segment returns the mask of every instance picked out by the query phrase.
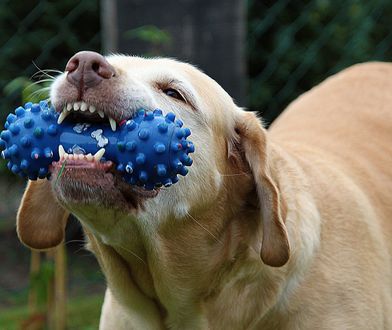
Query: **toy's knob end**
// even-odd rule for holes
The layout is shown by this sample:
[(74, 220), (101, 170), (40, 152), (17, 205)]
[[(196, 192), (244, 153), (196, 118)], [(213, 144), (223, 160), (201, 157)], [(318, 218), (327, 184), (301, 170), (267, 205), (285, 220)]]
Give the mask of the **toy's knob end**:
[(125, 170), (128, 174), (132, 174), (134, 170), (133, 168), (133, 164), (132, 162), (128, 162), (126, 166), (125, 165)]
[(6, 119), (6, 121), (9, 123), (7, 124), (11, 124), (16, 121), (17, 117), (16, 115), (11, 113), (11, 114), (8, 115)]
[(14, 123), (13, 123), (11, 124), (10, 124), (8, 129), (10, 130), (13, 135), (17, 135), (20, 131), (20, 129), (19, 125), (18, 125)]
[(16, 116), (19, 117), (23, 117), (25, 115), (26, 111), (23, 107), (18, 107), (15, 111)]
[(170, 187), (173, 183), (171, 179), (169, 178), (163, 181), (163, 185), (166, 187)]
[(15, 164), (13, 164), (11, 168), (11, 170), (14, 174), (18, 174), (20, 171), (21, 170), (19, 166)]
[(136, 157), (136, 163), (139, 165), (143, 165), (145, 163), (146, 159), (145, 155), (143, 153), (139, 153)]
[(146, 171), (140, 171), (139, 176), (139, 178), (140, 182), (145, 183), (148, 181), (148, 175)]
[(170, 112), (165, 116), (165, 117), (168, 122), (173, 122), (174, 124), (175, 118), (176, 117), (174, 113)]
[(5, 130), (1, 132), (0, 137), (3, 140), (7, 142), (9, 142), (11, 138), (11, 132), (7, 130)]
[(154, 149), (157, 154), (163, 154), (166, 150), (166, 148), (164, 144), (159, 142), (154, 145)]
[(158, 176), (162, 177), (166, 176), (167, 172), (166, 166), (163, 164), (158, 164), (157, 167), (157, 172)]
[(153, 112), (154, 116), (158, 116), (158, 117), (162, 116), (163, 112), (162, 114), (162, 110), (158, 109), (155, 109)]

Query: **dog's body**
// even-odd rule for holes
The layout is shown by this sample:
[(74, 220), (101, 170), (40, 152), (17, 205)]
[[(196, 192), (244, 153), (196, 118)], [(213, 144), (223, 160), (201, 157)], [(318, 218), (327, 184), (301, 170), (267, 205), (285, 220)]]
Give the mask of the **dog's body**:
[[(191, 130), (196, 149), (194, 163), (188, 176), (171, 188), (159, 192), (156, 197), (144, 199), (139, 209), (127, 211), (119, 209), (116, 204), (99, 206), (90, 193), (95, 187), (78, 186), (85, 196), (76, 198), (69, 193), (76, 186), (73, 181), (84, 182), (84, 176), (65, 170), (65, 179), (70, 180), (51, 187), (46, 181), (29, 184), (18, 217), (18, 234), (27, 245), (38, 248), (54, 246), (62, 240), (63, 214), (56, 200), (80, 219), (86, 231), (90, 248), (97, 257), (108, 283), (100, 327), (107, 329), (392, 329), (392, 203), (389, 195), (392, 184), (392, 66), (388, 64), (366, 64), (353, 67), (329, 79), (300, 98), (289, 107), (266, 133), (255, 116), (238, 109), (216, 83), (190, 66), (172, 61), (114, 57), (108, 59), (120, 76), (125, 73), (143, 85), (154, 78), (154, 72), (163, 66), (188, 85), (181, 91), (188, 95), (184, 104), (161, 98), (153, 89), (140, 89), (145, 103), (177, 112)], [(74, 98), (72, 88), (60, 77), (53, 86), (52, 101), (60, 107)], [(56, 226), (40, 214), (41, 200), (51, 194), (50, 189), (54, 192), (53, 207), (59, 220)], [(98, 180), (113, 184), (105, 175), (94, 173)], [(39, 231), (43, 226), (47, 232), (43, 238)], [(48, 226), (55, 226), (54, 233), (49, 234)]]

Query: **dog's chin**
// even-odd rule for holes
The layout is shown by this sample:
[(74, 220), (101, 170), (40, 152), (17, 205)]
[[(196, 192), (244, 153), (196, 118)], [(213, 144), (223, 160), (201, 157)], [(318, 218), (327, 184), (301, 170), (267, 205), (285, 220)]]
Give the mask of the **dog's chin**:
[(114, 164), (110, 161), (98, 163), (79, 160), (77, 161), (69, 162), (65, 165), (61, 162), (54, 162), (51, 167), (51, 175), (52, 187), (60, 203), (71, 208), (87, 206), (99, 208), (111, 209), (126, 213), (134, 213), (144, 208), (144, 203), (147, 199), (155, 197), (158, 193), (158, 190), (149, 191), (137, 186), (132, 186), (123, 180), (121, 174), (114, 169)]

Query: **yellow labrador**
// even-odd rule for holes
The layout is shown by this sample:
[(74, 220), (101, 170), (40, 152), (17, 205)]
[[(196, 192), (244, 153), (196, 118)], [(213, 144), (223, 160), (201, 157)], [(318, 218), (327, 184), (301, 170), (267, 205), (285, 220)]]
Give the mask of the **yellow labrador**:
[[(85, 230), (89, 248), (96, 256), (107, 279), (107, 288), (100, 324), (102, 329), (392, 329), (392, 65), (379, 63), (360, 64), (337, 74), (302, 96), (287, 108), (267, 133), (256, 116), (237, 107), (227, 93), (213, 80), (190, 65), (167, 59), (148, 59), (116, 55), (105, 58), (95, 53), (75, 54), (68, 64), (65, 72), (54, 81), (51, 91), (51, 100), (57, 111), (72, 113), (63, 120), (109, 120), (113, 126), (141, 107), (175, 112), (192, 131), (191, 140), (195, 143), (194, 163), (187, 176), (171, 187), (150, 193), (124, 184), (116, 171), (99, 166), (67, 166), (57, 183), (46, 181), (29, 182), (20, 207), (17, 220), (18, 235), (23, 243), (34, 249), (45, 249), (58, 245), (64, 238), (64, 229), (68, 211), (77, 216)], [(54, 165), (52, 177), (57, 177), (59, 166)]]

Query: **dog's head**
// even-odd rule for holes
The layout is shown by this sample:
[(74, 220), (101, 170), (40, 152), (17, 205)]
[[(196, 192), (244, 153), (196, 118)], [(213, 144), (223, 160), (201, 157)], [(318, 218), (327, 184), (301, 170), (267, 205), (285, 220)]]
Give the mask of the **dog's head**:
[(118, 123), (129, 118), (140, 108), (151, 110), (159, 108), (166, 112), (174, 112), (192, 132), (191, 139), (197, 149), (192, 157), (194, 162), (187, 176), (171, 187), (158, 189), (152, 192), (131, 186), (122, 181), (121, 176), (115, 169), (101, 166), (91, 167), (52, 167), (52, 181), (29, 182), (18, 215), (18, 233), (21, 240), (32, 248), (43, 249), (55, 246), (63, 240), (67, 212), (73, 213), (94, 233), (110, 244), (111, 238), (110, 233), (116, 228), (121, 228), (120, 232), (127, 232), (127, 223), (136, 222), (146, 230), (158, 227), (166, 223), (175, 223), (189, 216), (197, 218), (200, 213), (212, 212), (211, 221), (214, 229), (223, 228), (226, 220), (247, 207), (254, 208), (259, 212), (258, 221), (262, 230), (261, 257), (266, 264), (277, 266), (285, 264), (289, 256), (287, 232), (284, 223), (284, 207), (278, 189), (271, 176), (268, 159), (268, 145), (265, 131), (256, 116), (237, 107), (227, 93), (212, 79), (191, 65), (168, 59), (149, 59), (117, 55), (106, 57), (90, 52), (82, 52), (75, 55), (68, 63), (65, 72), (56, 78), (51, 87), (51, 101), (57, 112), (71, 110), (65, 120), (90, 121), (109, 121)]

